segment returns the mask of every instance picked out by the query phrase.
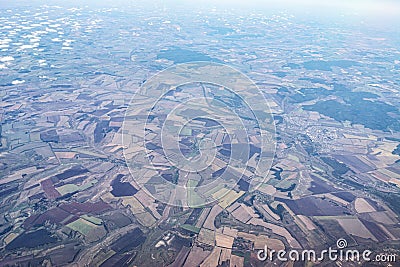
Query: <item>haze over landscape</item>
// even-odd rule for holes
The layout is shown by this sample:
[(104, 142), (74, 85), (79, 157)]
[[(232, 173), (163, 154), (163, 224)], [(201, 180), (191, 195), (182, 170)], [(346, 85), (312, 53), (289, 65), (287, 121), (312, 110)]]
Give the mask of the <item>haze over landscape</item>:
[[(399, 24), (400, 4), (396, 1), (334, 1), (327, 3), (312, 0), (296, 1), (129, 1), (1, 1), (0, 11), (0, 266), (338, 266), (398, 266), (400, 242), (400, 39)], [(333, 259), (329, 257), (303, 259), (259, 258), (262, 253), (314, 251), (318, 255), (331, 248), (341, 251), (371, 251), (370, 258)]]

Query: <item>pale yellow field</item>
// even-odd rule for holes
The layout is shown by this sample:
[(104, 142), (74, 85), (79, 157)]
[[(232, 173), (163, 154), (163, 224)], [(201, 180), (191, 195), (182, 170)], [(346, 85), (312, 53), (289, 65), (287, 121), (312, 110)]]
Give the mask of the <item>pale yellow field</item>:
[(358, 218), (349, 218), (347, 219), (337, 219), (338, 222), (341, 226), (346, 232), (346, 233), (364, 238), (369, 239), (369, 238), (375, 241), (377, 241), (377, 240), (372, 234), (361, 222)]
[(302, 215), (298, 215), (296, 216), (306, 228), (307, 230), (311, 231), (317, 229), (317, 228), (313, 222), (306, 216)]
[(234, 238), (236, 238), (238, 233), (238, 230), (236, 229), (225, 226), (223, 228), (223, 234), (230, 236)]
[(202, 228), (199, 233), (197, 241), (211, 246), (214, 246), (215, 237), (215, 233), (213, 230), (205, 229), (207, 228)]
[(361, 198), (357, 198), (355, 201), (355, 208), (358, 213), (363, 213), (374, 212), (376, 211), (365, 199)]
[(58, 159), (73, 159), (76, 155), (78, 153), (72, 152), (54, 152), (54, 153)]
[(241, 257), (235, 255), (231, 255), (230, 263), (230, 267), (243, 267), (244, 265), (244, 259), (245, 258)]
[(222, 265), (223, 262), (225, 262), (230, 259), (232, 251), (231, 249), (222, 248), (221, 251), (221, 253), (219, 259), (219, 265)]
[(150, 227), (152, 226), (156, 223), (156, 219), (148, 212), (145, 212), (141, 213), (135, 214), (135, 216), (139, 222), (141, 224), (146, 227)]
[(221, 252), (221, 248), (215, 246), (211, 253), (200, 265), (200, 267), (213, 267), (218, 266), (219, 259)]
[(277, 251), (280, 250), (284, 250), (285, 248), (285, 246), (283, 242), (277, 239), (270, 238), (264, 235), (257, 236), (254, 243), (254, 248), (255, 250), (264, 249), (265, 245), (266, 246), (270, 249), (273, 249)]
[(125, 206), (129, 206), (130, 209), (133, 214), (142, 213), (144, 210), (144, 208), (142, 204), (134, 197), (123, 197), (122, 200), (122, 204)]
[(219, 233), (216, 233), (215, 237), (216, 243), (216, 245), (220, 247), (225, 248), (231, 249), (234, 241), (234, 238), (230, 236)]

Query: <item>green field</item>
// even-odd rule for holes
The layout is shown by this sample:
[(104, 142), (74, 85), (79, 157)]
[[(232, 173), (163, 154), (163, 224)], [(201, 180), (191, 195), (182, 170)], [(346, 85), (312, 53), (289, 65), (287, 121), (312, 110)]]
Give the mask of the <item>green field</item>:
[(196, 227), (192, 225), (186, 224), (182, 224), (184, 225), (179, 226), (184, 229), (198, 234), (200, 232), (200, 228)]
[(198, 207), (202, 206), (201, 205), (204, 201), (202, 197), (195, 191), (195, 187), (197, 186), (198, 182), (199, 181), (192, 180), (188, 180), (187, 185), (187, 190), (188, 206), (192, 208)]
[(81, 218), (92, 223), (98, 225), (100, 225), (104, 222), (100, 219), (92, 216), (86, 215), (82, 215)]
[(85, 236), (88, 236), (93, 229), (98, 226), (94, 225), (93, 223), (81, 218), (78, 219), (66, 225), (66, 226), (73, 230), (78, 232)]
[(80, 187), (74, 184), (66, 184), (61, 186), (56, 188), (56, 189), (61, 195), (65, 195), (67, 194), (76, 192), (80, 190)]

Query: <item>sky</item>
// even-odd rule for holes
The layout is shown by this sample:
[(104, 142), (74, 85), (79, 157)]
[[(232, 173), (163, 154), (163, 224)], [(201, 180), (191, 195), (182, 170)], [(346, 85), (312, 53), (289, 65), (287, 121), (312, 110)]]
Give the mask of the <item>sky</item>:
[(0, 7), (7, 8), (7, 6), (18, 6), (18, 4), (27, 5), (36, 5), (40, 4), (68, 6), (74, 5), (79, 6), (109, 6), (118, 7), (135, 6), (136, 1), (150, 7), (159, 4), (169, 7), (174, 8), (174, 6), (187, 6), (195, 8), (199, 5), (204, 6), (213, 6), (225, 9), (238, 8), (250, 8), (254, 10), (264, 11), (273, 10), (273, 11), (282, 9), (286, 11), (301, 13), (308, 13), (332, 15), (341, 14), (350, 15), (357, 15), (367, 19), (389, 21), (394, 19), (398, 20), (400, 16), (400, 0), (151, 0), (59, 0), (0, 0)]
[(345, 12), (352, 12), (366, 15), (379, 16), (400, 16), (400, 1), (386, 0), (329, 0), (325, 1), (321, 0), (219, 0), (215, 1), (207, 0), (190, 0), (181, 2), (194, 2), (213, 3), (222, 6), (237, 6), (258, 7), (263, 9), (270, 7), (274, 8), (285, 7), (283, 8), (318, 10), (323, 10), (328, 11), (332, 9)]
[[(232, 6), (263, 6), (265, 7), (271, 5), (278, 6), (278, 5), (282, 6), (307, 7), (323, 7), (327, 8), (331, 7), (355, 9), (369, 11), (379, 10), (384, 11), (390, 11), (396, 8), (398, 12), (400, 5), (400, 1), (392, 0), (315, 0), (157, 0), (153, 1), (145, 0), (76, 0), (72, 0), (74, 2), (85, 4), (86, 3), (99, 3), (110, 4), (115, 3), (120, 5), (124, 3), (145, 2), (151, 3), (152, 2), (161, 2), (165, 3), (182, 2), (194, 4), (199, 2), (219, 5)], [(71, 0), (42, 0), (24, 1), (16, 0), (14, 2), (36, 2), (46, 4), (50, 4), (54, 2), (59, 4), (64, 2), (66, 4), (70, 3)], [(10, 2), (10, 0), (0, 0), (0, 3), (4, 3)]]

